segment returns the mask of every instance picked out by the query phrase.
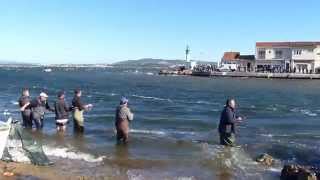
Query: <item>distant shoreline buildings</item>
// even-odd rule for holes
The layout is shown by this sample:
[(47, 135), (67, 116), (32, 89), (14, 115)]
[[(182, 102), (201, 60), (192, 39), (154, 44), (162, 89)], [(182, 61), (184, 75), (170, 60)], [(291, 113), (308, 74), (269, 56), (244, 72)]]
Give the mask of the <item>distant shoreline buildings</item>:
[[(255, 55), (241, 55), (240, 52), (225, 52), (220, 62), (220, 66), (229, 66), (231, 71), (250, 72), (261, 72), (284, 73), (300, 73), (305, 74), (320, 73), (320, 42), (256, 42)], [(236, 65), (236, 69), (234, 69), (234, 65)]]

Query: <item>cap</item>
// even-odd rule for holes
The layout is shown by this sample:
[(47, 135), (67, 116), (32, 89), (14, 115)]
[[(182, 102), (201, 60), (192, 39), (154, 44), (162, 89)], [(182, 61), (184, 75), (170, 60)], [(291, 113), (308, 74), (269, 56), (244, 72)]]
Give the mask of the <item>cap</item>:
[(128, 103), (129, 100), (125, 97), (122, 97), (120, 101), (120, 104), (124, 104)]
[(48, 98), (48, 95), (46, 93), (42, 92), (40, 93), (40, 97), (43, 97)]

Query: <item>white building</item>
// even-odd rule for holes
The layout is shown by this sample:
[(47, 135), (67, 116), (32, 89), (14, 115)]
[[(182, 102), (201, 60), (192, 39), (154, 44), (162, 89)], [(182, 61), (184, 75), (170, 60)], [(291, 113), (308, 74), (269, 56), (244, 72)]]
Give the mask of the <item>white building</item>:
[(320, 42), (256, 42), (256, 67), (258, 70), (260, 69), (285, 72), (308, 73), (312, 72), (312, 73), (320, 71)]

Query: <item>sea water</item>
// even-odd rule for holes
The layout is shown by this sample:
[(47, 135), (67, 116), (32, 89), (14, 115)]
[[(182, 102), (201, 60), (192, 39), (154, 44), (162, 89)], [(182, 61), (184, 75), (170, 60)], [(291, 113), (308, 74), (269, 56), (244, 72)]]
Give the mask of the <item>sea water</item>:
[[(168, 76), (162, 76), (118, 70), (81, 70), (73, 71), (55, 70), (50, 73), (43, 72), (39, 69), (15, 69), (11, 70), (0, 70), (0, 108), (3, 120), (8, 116), (12, 116), (16, 119), (21, 119), (17, 103), (22, 87), (30, 87), (31, 96), (35, 97), (44, 89), (49, 93), (49, 102), (52, 106), (58, 91), (62, 90), (66, 91), (66, 98), (69, 105), (73, 96), (73, 90), (80, 87), (83, 91), (83, 101), (94, 105), (93, 109), (85, 114), (85, 133), (81, 135), (74, 135), (72, 127), (72, 120), (68, 125), (67, 133), (62, 134), (56, 132), (55, 127), (54, 114), (49, 112), (45, 116), (45, 126), (41, 135), (37, 135), (44, 145), (44, 151), (57, 165), (52, 167), (65, 174), (88, 175), (100, 177), (113, 175), (133, 179), (278, 179), (282, 165), (286, 163), (295, 163), (320, 166), (320, 123), (319, 119), (320, 111), (320, 83), (316, 80), (286, 80), (264, 79), (216, 78)], [(224, 106), (226, 99), (231, 97), (235, 98), (238, 105), (238, 114), (244, 117), (244, 121), (237, 129), (237, 142), (240, 148), (225, 148), (219, 145), (219, 137), (217, 131), (220, 113)], [(123, 95), (129, 99), (129, 106), (135, 114), (135, 119), (130, 125), (130, 143), (125, 146), (115, 144), (114, 117), (115, 109)], [(254, 162), (254, 158), (262, 153), (268, 153), (276, 159), (276, 165), (270, 168), (262, 166)]]

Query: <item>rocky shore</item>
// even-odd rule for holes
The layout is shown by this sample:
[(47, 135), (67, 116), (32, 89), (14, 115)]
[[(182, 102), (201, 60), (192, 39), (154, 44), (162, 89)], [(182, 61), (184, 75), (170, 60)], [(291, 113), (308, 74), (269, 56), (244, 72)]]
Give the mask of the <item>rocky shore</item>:
[[(319, 180), (320, 178), (320, 168), (318, 168), (310, 166), (304, 166), (291, 164), (289, 165), (284, 165), (282, 171), (281, 170), (280, 180)], [(275, 161), (273, 157), (267, 154), (262, 154), (256, 158), (256, 162), (257, 162), (263, 165), (271, 167), (273, 165)]]
[(281, 175), (281, 180), (316, 180), (320, 179), (320, 169), (315, 167), (302, 166), (298, 165), (285, 165), (282, 170)]

